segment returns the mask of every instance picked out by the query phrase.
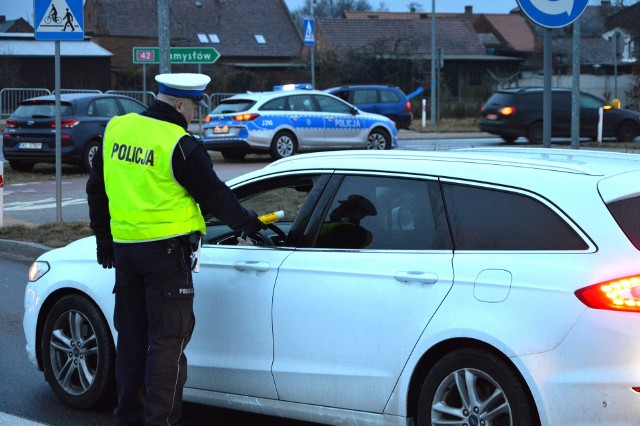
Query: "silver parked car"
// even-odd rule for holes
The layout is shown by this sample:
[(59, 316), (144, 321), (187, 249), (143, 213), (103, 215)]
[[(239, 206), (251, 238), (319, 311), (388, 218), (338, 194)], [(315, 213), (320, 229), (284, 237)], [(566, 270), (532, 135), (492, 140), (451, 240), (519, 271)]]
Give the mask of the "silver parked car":
[[(445, 425), (630, 425), (640, 420), (640, 225), (640, 155), (544, 149), (495, 148), (444, 152), (379, 151), (349, 151), (299, 155), (279, 161), (228, 182), (244, 205), (261, 213), (284, 210), (284, 218), (252, 237), (258, 246), (237, 246), (234, 231), (210, 218), (202, 251), (200, 272), (194, 275), (196, 327), (188, 348), (189, 376), (184, 395), (190, 401), (328, 424)], [(24, 324), (29, 359), (44, 373), (54, 393), (72, 408), (91, 408), (112, 392), (115, 331), (112, 323), (114, 270), (103, 270), (95, 261), (95, 239), (86, 238), (44, 254), (33, 263), (26, 289)]]

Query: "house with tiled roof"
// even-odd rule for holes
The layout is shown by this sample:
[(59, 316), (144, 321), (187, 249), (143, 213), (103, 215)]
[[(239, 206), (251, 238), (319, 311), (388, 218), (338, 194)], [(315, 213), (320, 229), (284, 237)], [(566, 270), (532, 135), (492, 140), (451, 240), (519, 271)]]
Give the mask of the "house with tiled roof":
[(7, 20), (5, 15), (0, 15), (0, 33), (33, 33), (34, 29), (25, 19), (21, 18), (11, 20)]
[[(290, 15), (284, 0), (171, 0), (170, 5), (169, 33), (172, 47), (213, 47), (221, 54), (218, 60), (214, 65), (171, 65), (172, 72), (203, 72), (212, 75), (213, 79), (210, 87), (213, 91), (223, 79), (232, 79), (245, 76), (236, 89), (264, 89), (260, 87), (251, 87), (250, 73), (273, 74), (273, 82), (281, 82), (280, 75), (288, 70), (298, 70), (305, 65), (300, 63), (300, 55), (303, 45), (301, 37)], [(92, 40), (115, 54), (112, 63), (114, 73), (121, 73), (134, 67), (132, 57), (133, 47), (158, 47), (157, 1), (153, 0), (93, 0), (85, 3), (85, 32)]]
[[(407, 13), (388, 13), (346, 12), (343, 19), (316, 19), (317, 36), (315, 40), (320, 57), (332, 56), (338, 61), (353, 63), (359, 58), (368, 57), (379, 61), (379, 68), (388, 72), (353, 75), (347, 71), (334, 76), (342, 81), (333, 81), (328, 84), (382, 83), (399, 85), (407, 94), (422, 86), (428, 96), (430, 91), (432, 47), (432, 20), (430, 14)], [(491, 75), (512, 75), (518, 70), (523, 58), (518, 56), (500, 56), (490, 53), (474, 29), (470, 20), (459, 14), (436, 14), (436, 44), (441, 53), (438, 57), (438, 63), (441, 67), (437, 75), (442, 100), (449, 99), (448, 106), (458, 102), (465, 104), (464, 99), (481, 99), (491, 93), (494, 84)], [(389, 73), (390, 63), (398, 64), (396, 72)], [(477, 109), (480, 105), (468, 107)], [(395, 15), (401, 19), (392, 19)]]

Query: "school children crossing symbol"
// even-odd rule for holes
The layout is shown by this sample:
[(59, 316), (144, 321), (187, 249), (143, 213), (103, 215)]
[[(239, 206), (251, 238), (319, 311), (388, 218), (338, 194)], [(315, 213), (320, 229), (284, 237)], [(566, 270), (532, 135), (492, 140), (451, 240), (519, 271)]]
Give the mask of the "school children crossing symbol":
[(34, 12), (36, 26), (35, 33), (35, 38), (39, 40), (84, 40), (83, 0), (35, 0), (34, 4), (35, 8)]

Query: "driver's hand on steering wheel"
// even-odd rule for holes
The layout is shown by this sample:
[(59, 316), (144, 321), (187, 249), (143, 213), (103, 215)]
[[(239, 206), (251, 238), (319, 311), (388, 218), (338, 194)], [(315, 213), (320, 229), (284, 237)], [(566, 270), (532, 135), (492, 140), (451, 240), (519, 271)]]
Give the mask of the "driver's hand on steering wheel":
[(254, 241), (250, 238), (247, 237), (243, 238), (240, 236), (238, 236), (237, 239), (237, 245), (240, 246), (254, 246), (256, 245)]

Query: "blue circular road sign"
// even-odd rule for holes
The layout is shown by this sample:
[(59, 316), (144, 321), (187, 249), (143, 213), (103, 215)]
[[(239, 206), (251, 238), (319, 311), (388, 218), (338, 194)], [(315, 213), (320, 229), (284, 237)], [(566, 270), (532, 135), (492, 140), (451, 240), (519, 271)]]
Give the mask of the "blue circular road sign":
[(588, 0), (517, 0), (519, 5), (527, 16), (536, 23), (544, 27), (551, 28), (558, 28), (566, 26), (572, 23), (579, 18), (586, 8)]

